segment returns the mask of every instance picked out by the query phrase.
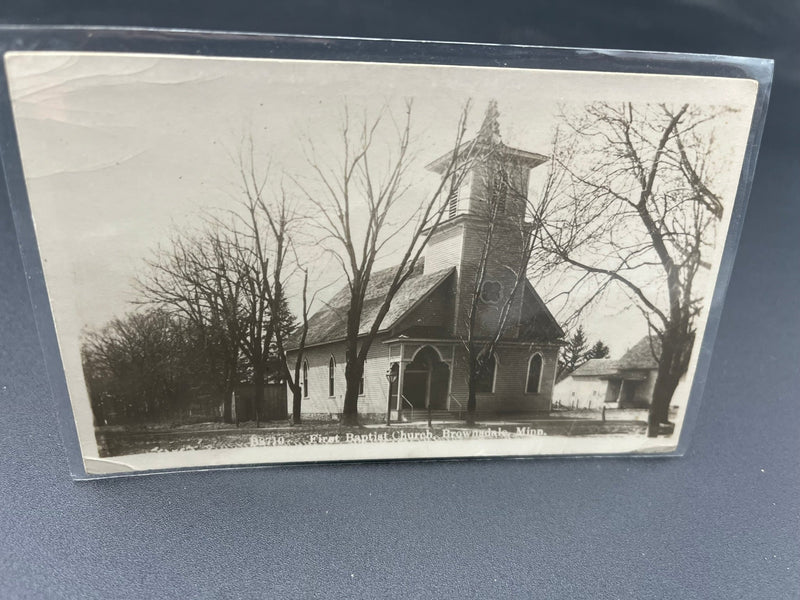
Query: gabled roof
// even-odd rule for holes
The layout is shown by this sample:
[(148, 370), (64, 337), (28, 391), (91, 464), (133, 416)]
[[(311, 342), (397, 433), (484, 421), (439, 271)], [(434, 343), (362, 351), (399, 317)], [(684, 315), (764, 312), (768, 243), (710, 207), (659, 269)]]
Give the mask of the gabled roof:
[(552, 314), (529, 280), (525, 279), (523, 295), (523, 309), (521, 317), (519, 336), (522, 339), (555, 341), (562, 339), (565, 333)]
[(620, 359), (591, 359), (569, 374), (574, 377), (598, 377), (621, 376), (624, 371), (657, 369), (658, 364), (654, 353), (660, 353), (660, 340), (656, 337), (645, 336), (625, 353)]
[[(380, 331), (385, 331), (390, 329), (455, 272), (454, 266), (428, 274), (424, 273), (421, 263), (398, 290), (392, 301), (390, 308), (381, 325)], [(306, 347), (346, 339), (347, 314), (350, 298), (349, 288), (345, 285), (323, 308), (310, 317), (306, 342)], [(368, 333), (383, 302), (396, 270), (395, 266), (372, 273), (368, 286), (363, 307), (359, 335)], [(291, 346), (296, 346), (296, 341), (292, 340)]]
[(614, 375), (618, 373), (617, 365), (618, 361), (614, 359), (591, 359), (573, 371), (570, 375), (574, 377), (597, 377)]
[(618, 360), (618, 369), (654, 369), (658, 367), (658, 364), (656, 356), (660, 356), (661, 350), (660, 339), (656, 336), (645, 336), (631, 348)]

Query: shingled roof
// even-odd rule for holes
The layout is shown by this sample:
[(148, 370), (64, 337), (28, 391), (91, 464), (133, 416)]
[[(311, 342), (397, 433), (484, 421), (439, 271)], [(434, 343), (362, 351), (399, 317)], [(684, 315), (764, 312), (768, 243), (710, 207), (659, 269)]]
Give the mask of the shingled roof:
[(654, 369), (658, 367), (656, 356), (660, 355), (660, 339), (655, 336), (652, 338), (645, 336), (619, 359), (617, 368), (622, 369)]
[(614, 375), (618, 373), (617, 365), (618, 361), (614, 359), (590, 359), (570, 374), (574, 377), (597, 377)]
[(623, 371), (653, 369), (657, 368), (658, 364), (654, 354), (660, 353), (660, 340), (656, 337), (645, 336), (625, 353), (620, 359), (591, 359), (572, 372), (570, 376), (579, 377), (599, 377), (620, 376)]
[[(380, 331), (389, 330), (405, 315), (455, 271), (454, 266), (431, 273), (424, 273), (421, 264), (403, 284), (394, 296), (389, 310), (382, 322)], [(306, 340), (306, 347), (346, 339), (347, 311), (349, 306), (350, 294), (348, 287), (344, 286), (326, 305), (309, 319), (309, 327)], [(371, 276), (365, 298), (359, 335), (366, 334), (374, 321), (386, 295), (397, 266), (375, 272)]]

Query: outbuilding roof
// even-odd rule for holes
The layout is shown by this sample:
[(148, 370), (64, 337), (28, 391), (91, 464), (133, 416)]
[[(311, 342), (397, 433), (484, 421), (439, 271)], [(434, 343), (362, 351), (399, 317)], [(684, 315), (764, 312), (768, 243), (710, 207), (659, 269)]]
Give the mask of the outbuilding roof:
[(597, 377), (614, 375), (618, 373), (617, 365), (618, 361), (614, 359), (590, 359), (570, 374), (574, 377)]
[(658, 367), (658, 362), (656, 357), (660, 355), (661, 350), (660, 339), (656, 336), (645, 336), (631, 348), (619, 359), (617, 367), (620, 369), (654, 369)]
[(570, 374), (574, 377), (607, 377), (622, 376), (624, 371), (635, 371), (655, 369), (659, 366), (656, 357), (660, 352), (660, 340), (656, 337), (645, 336), (625, 353), (620, 359), (590, 359)]

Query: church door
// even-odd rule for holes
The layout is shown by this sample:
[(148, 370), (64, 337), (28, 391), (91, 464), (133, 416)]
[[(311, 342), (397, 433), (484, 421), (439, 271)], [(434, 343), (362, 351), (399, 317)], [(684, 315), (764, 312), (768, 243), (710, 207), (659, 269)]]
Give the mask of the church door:
[(449, 387), (449, 366), (440, 360), (438, 354), (433, 348), (426, 346), (417, 353), (413, 361), (407, 365), (404, 374), (403, 394), (406, 400), (416, 409), (426, 409), (429, 403), (432, 410), (447, 409), (447, 398)]

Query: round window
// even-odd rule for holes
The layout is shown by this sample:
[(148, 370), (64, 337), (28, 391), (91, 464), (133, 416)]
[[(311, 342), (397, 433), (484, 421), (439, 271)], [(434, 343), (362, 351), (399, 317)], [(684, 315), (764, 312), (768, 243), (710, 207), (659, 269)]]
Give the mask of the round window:
[(495, 304), (500, 301), (502, 292), (502, 286), (498, 281), (487, 280), (482, 284), (480, 297), (483, 302), (491, 304)]

